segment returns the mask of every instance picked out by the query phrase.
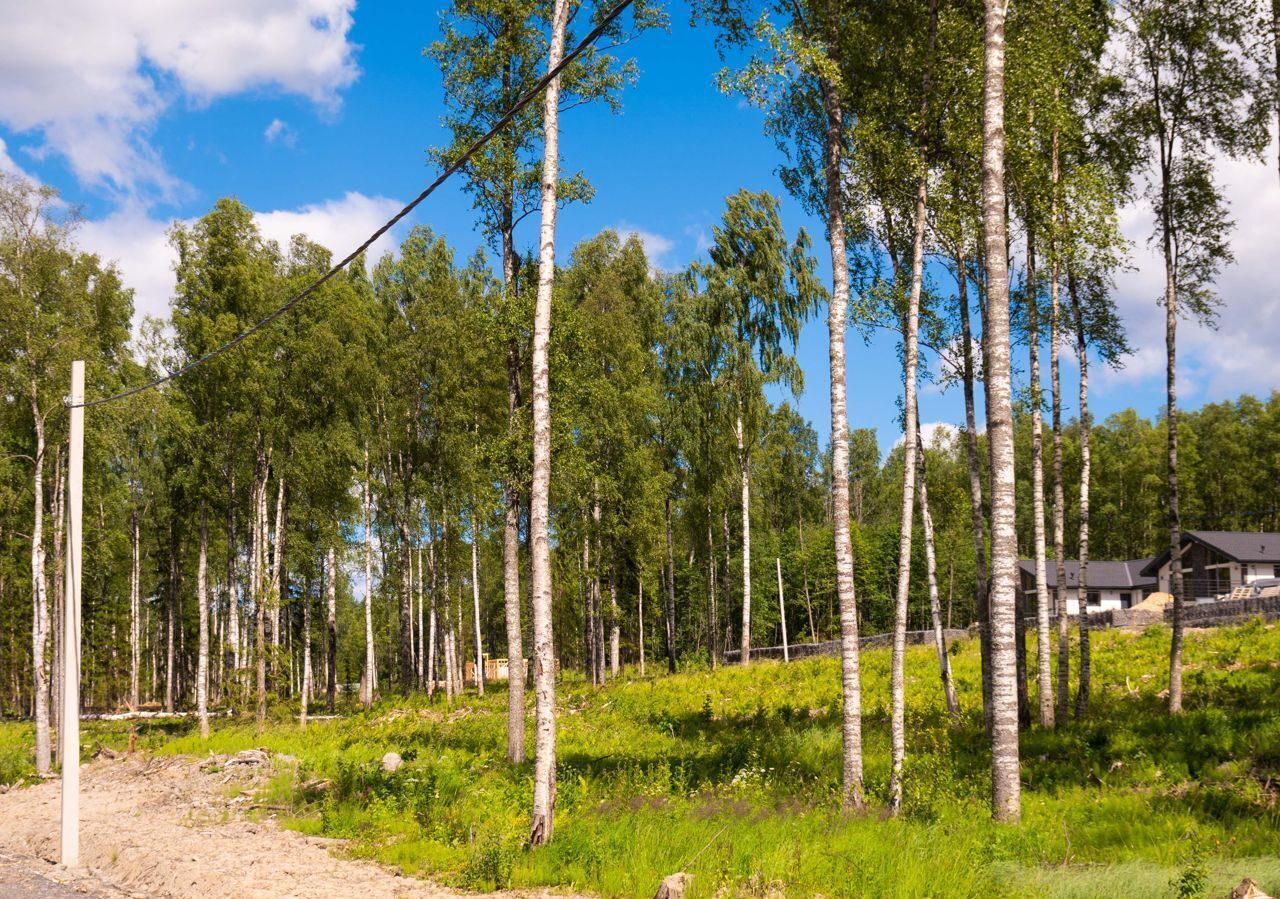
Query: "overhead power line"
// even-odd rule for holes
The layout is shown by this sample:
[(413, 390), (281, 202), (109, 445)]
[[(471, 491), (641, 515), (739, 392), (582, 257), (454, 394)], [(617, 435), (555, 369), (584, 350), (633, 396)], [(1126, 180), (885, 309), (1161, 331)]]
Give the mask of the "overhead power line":
[(458, 171), (518, 114), (545, 91), (547, 85), (596, 41), (634, 0), (620, 0), (562, 60), (558, 65), (549, 71), (482, 135), (470, 144), (468, 148), (419, 194), (340, 261), (273, 311), (249, 327), (207, 353), (160, 377), (116, 394), (79, 403), (68, 403), (69, 408), (101, 406), (152, 389), (181, 377), (199, 366), (237, 346), (305, 299), (343, 270), (427, 198), (450, 177)]

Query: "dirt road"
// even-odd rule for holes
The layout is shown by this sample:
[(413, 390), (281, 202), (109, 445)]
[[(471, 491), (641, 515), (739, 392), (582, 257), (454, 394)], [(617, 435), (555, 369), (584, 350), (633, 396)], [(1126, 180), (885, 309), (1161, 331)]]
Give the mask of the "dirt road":
[[(117, 889), (125, 895), (182, 899), (301, 899), (358, 896), (373, 899), (446, 899), (466, 895), (400, 875), (373, 863), (340, 858), (331, 851), (342, 844), (281, 829), (271, 820), (253, 821), (245, 813), (252, 785), (268, 775), (270, 766), (206, 772), (192, 758), (134, 758), (95, 761), (82, 769), (82, 873), (103, 889), (81, 886), (90, 895), (117, 896), (106, 890)], [(59, 787), (55, 781), (0, 795), (0, 852), (27, 857), (26, 871), (32, 870), (32, 857), (52, 861), (58, 853)], [(14, 894), (44, 897), (44, 893)]]

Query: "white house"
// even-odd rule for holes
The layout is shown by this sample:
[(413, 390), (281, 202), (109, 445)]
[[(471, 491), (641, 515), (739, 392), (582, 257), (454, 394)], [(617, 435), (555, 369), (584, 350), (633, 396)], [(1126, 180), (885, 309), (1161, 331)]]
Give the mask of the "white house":
[[(1090, 613), (1108, 610), (1127, 609), (1137, 604), (1157, 589), (1156, 577), (1144, 575), (1143, 570), (1154, 560), (1148, 559), (1118, 561), (1098, 560), (1089, 562), (1087, 573), (1087, 609)], [(1022, 560), (1019, 564), (1020, 571), (1019, 598), (1025, 615), (1032, 615), (1036, 606), (1036, 582), (1034, 561)], [(1073, 559), (1065, 562), (1066, 576), (1064, 595), (1067, 616), (1079, 615), (1079, 563)], [(1046, 583), (1049, 588), (1053, 614), (1057, 615), (1057, 564), (1053, 559), (1046, 562)]]
[[(1184, 584), (1184, 598), (1200, 602), (1209, 602), (1230, 597), (1233, 592), (1256, 582), (1280, 577), (1280, 533), (1206, 531), (1191, 530), (1183, 532), (1179, 556)], [(1161, 591), (1170, 592), (1171, 568), (1170, 551), (1166, 550), (1147, 564), (1142, 571), (1143, 576), (1155, 578)]]

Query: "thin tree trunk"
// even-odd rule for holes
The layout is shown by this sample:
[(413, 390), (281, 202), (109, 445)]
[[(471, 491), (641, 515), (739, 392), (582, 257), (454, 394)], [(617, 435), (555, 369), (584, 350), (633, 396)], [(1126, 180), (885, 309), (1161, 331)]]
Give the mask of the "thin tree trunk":
[(1015, 645), (1015, 607), (1017, 568), (1016, 511), (1011, 383), (1006, 204), (1004, 177), (1004, 85), (1006, 0), (984, 0), (985, 20), (983, 106), (983, 213), (987, 279), (987, 308), (985, 333), (988, 436), (992, 466), (992, 580), (990, 598), (992, 697), (992, 756), (993, 816), (1000, 821), (1015, 822), (1020, 819), (1020, 788)]
[(787, 629), (783, 581), (780, 561), (780, 557), (775, 557), (775, 563), (777, 578), (780, 621), (784, 663), (789, 661), (789, 649)]
[(1173, 608), (1168, 705), (1170, 713), (1181, 713), (1183, 704), (1182, 651), (1184, 636), (1184, 589), (1181, 558), (1182, 531), (1180, 517), (1178, 468), (1178, 418), (1176, 372), (1177, 284), (1176, 265), (1170, 232), (1172, 227), (1166, 222), (1163, 241), (1166, 281), (1165, 293), (1167, 366), (1166, 373), (1167, 407), (1166, 411), (1168, 468), (1167, 473), (1170, 564), (1170, 588), (1173, 595)]
[(260, 735), (265, 729), (267, 701), (266, 690), (266, 599), (264, 595), (265, 515), (267, 478), (269, 471), (267, 457), (259, 440), (254, 490), (254, 523), (252, 565), (252, 579), (256, 624), (255, 648), (256, 652), (256, 682), (257, 691), (256, 728)]
[(638, 630), (638, 647), (640, 675), (643, 679), (646, 675), (645, 634), (643, 588), (643, 578), (638, 576), (637, 581), (637, 608)]
[(975, 555), (975, 608), (979, 624), (980, 654), (982, 681), (984, 725), (989, 734), (991, 729), (991, 689), (989, 607), (989, 586), (986, 547), (986, 528), (983, 509), (983, 495), (976, 418), (975, 387), (976, 378), (968, 296), (968, 269), (963, 250), (957, 250), (956, 256), (958, 299), (963, 349), (963, 386), (966, 420), (966, 453), (968, 469), (971, 521)]
[(1078, 593), (1080, 644), (1080, 670), (1075, 712), (1078, 719), (1087, 713), (1090, 697), (1091, 669), (1088, 598), (1089, 529), (1090, 525), (1091, 421), (1088, 405), (1088, 379), (1087, 334), (1085, 327), (1084, 313), (1072, 269), (1068, 266), (1068, 286), (1075, 313), (1077, 337), (1077, 353), (1080, 371), (1080, 452), (1081, 460)]
[(426, 619), (424, 606), (426, 589), (426, 581), (424, 576), (423, 555), (423, 549), (420, 542), (416, 550), (417, 572), (416, 598), (417, 602), (417, 617), (416, 624), (417, 630), (416, 683), (420, 690), (423, 686), (425, 678), (426, 661), (428, 653), (426, 646)]
[[(551, 432), (548, 357), (553, 282), (557, 176), (559, 163), (558, 142), (559, 78), (553, 78), (546, 89), (544, 112), (544, 155), (539, 279), (533, 337), (533, 408), (534, 458), (531, 505), (532, 585), (534, 596), (535, 763), (533, 809), (529, 842), (536, 847), (551, 840), (554, 824), (556, 749), (555, 674), (549, 536), (549, 505)], [(567, 0), (555, 0), (548, 67), (554, 70), (563, 56), (568, 10)]]
[(436, 672), (438, 637), (437, 595), (438, 591), (438, 568), (436, 563), (434, 527), (429, 524), (429, 533), (431, 538), (428, 543), (427, 552), (430, 583), (428, 635), (427, 640), (426, 683), (428, 698), (432, 697), (436, 688)]
[(934, 633), (935, 648), (938, 656), (940, 675), (946, 704), (953, 728), (960, 728), (962, 724), (959, 705), (954, 684), (942, 618), (937, 572), (935, 537), (927, 490), (927, 468), (922, 437), (917, 425), (917, 488), (926, 555), (926, 563), (931, 617)]
[(327, 613), (327, 642), (328, 646), (326, 662), (327, 674), (327, 704), (329, 714), (335, 714), (337, 686), (337, 571), (336, 552), (334, 546), (330, 545), (327, 549), (325, 562)]
[(406, 692), (410, 692), (414, 679), (412, 608), (413, 599), (412, 590), (412, 537), (406, 513), (400, 514), (399, 524), (401, 577), (399, 611), (399, 657), (400, 687)]
[(861, 809), (864, 804), (859, 636), (849, 509), (849, 460), (846, 375), (846, 336), (850, 288), (842, 184), (843, 112), (836, 85), (824, 76), (819, 80), (826, 119), (824, 146), (824, 174), (826, 194), (826, 221), (833, 273), (833, 284), (828, 317), (832, 457), (832, 514), (837, 593), (841, 628), (842, 709), (842, 804), (846, 810)]
[[(65, 547), (65, 481), (62, 445), (57, 445), (54, 457), (55, 480), (51, 500), (53, 525), (52, 630), (54, 657), (51, 682), (52, 718), (55, 728), (60, 727), (63, 720), (62, 710), (64, 657), (65, 575), (64, 551)], [(60, 736), (55, 745), (59, 765), (63, 764), (63, 743)]]
[(197, 576), (197, 601), (199, 625), (199, 638), (196, 686), (196, 697), (201, 739), (206, 741), (209, 736), (208, 694), (209, 646), (209, 628), (208, 613), (209, 607), (208, 584), (208, 532), (206, 508), (202, 501), (200, 512), (200, 539)]
[(1052, 729), (1055, 723), (1050, 651), (1050, 597), (1047, 584), (1046, 541), (1044, 488), (1042, 397), (1040, 371), (1039, 297), (1036, 276), (1035, 235), (1032, 223), (1028, 221), (1027, 247), (1028, 315), (1032, 437), (1032, 477), (1034, 536), (1034, 560), (1037, 590), (1037, 685), (1040, 725)]
[(227, 536), (227, 593), (228, 601), (227, 640), (231, 644), (233, 669), (232, 676), (233, 681), (237, 680), (242, 665), (238, 573), (238, 555), (239, 551), (236, 516), (236, 493), (234, 468), (228, 477)]
[[(917, 183), (912, 250), (911, 282), (904, 325), (904, 459), (899, 542), (899, 559), (891, 674), (891, 764), (889, 813), (896, 816), (902, 808), (902, 777), (905, 758), (905, 635), (908, 624), (908, 608), (913, 538), (913, 524), (918, 452), (922, 443), (919, 436), (917, 397), (919, 309), (923, 284), (924, 246), (928, 201), (928, 127), (930, 103), (930, 67), (926, 65), (922, 77), (918, 154), (921, 171)], [(930, 0), (927, 44), (931, 55), (936, 42), (937, 20), (937, 1)]]
[[(45, 564), (44, 531), (44, 492), (45, 420), (33, 398), (32, 405), (36, 442), (33, 470), (33, 519), (31, 549), (31, 565), (33, 600), (33, 701), (35, 725), (35, 759), (37, 774), (42, 777), (49, 775), (52, 759), (52, 747), (50, 717), (50, 694), (48, 660), (48, 638), (50, 625)], [(32, 384), (32, 396), (37, 388)]]
[(610, 628), (609, 633), (610, 655), (610, 674), (611, 678), (617, 678), (620, 672), (621, 661), (620, 656), (621, 649), (620, 642), (621, 635), (616, 566), (611, 568), (609, 581), (610, 603)]
[(505, 497), (503, 549), (504, 581), (504, 600), (507, 636), (508, 670), (508, 697), (507, 710), (508, 760), (516, 765), (525, 761), (525, 669), (520, 602), (519, 521), (520, 510), (519, 497), (513, 485), (508, 485)]
[(364, 525), (364, 583), (365, 653), (365, 694), (362, 699), (366, 708), (371, 708), (376, 690), (376, 662), (372, 610), (373, 587), (372, 580), (372, 507), (367, 457), (366, 451), (365, 478), (363, 487)]
[(665, 499), (666, 551), (665, 580), (665, 624), (666, 646), (669, 672), (674, 674), (676, 670), (675, 590), (674, 567), (674, 552), (671, 507), (670, 496)]
[(478, 695), (484, 696), (483, 643), (481, 624), (479, 574), (478, 553), (479, 532), (476, 520), (475, 504), (473, 499), (472, 508), (471, 562), (472, 566), (472, 586), (474, 625), (474, 636), (476, 659), (476, 682)]
[(272, 608), (272, 631), (273, 671), (278, 665), (282, 615), (283, 579), (282, 575), (286, 520), (285, 515), (285, 479), (282, 474), (277, 474), (277, 490), (271, 582), (270, 593)]
[(811, 643), (816, 643), (817, 639), (809, 586), (807, 553), (805, 548), (804, 527), (803, 515), (798, 518), (798, 534), (799, 546), (802, 562), (803, 590)]
[(300, 693), (300, 727), (305, 729), (308, 723), (309, 705), (313, 688), (313, 672), (311, 647), (312, 615), (311, 584), (308, 579), (302, 596), (303, 610), (303, 650), (302, 683)]
[[(891, 758), (889, 814), (896, 816), (901, 810), (903, 798), (902, 776), (905, 757), (905, 649), (913, 540), (913, 517), (916, 487), (918, 440), (917, 383), (919, 310), (923, 276), (923, 256), (927, 209), (927, 180), (922, 175), (917, 184), (912, 252), (912, 274), (904, 327), (904, 447), (903, 478), (900, 509), (899, 553), (891, 666)], [(925, 87), (927, 92), (928, 82), (926, 74)]]
[(176, 523), (171, 517), (170, 524), (169, 561), (169, 574), (167, 594), (166, 635), (166, 673), (164, 710), (171, 713), (176, 709), (177, 685), (177, 647), (176, 638), (179, 625), (178, 621), (179, 543)]
[(1069, 710), (1069, 617), (1067, 613), (1065, 544), (1065, 499), (1061, 410), (1060, 349), (1062, 337), (1060, 286), (1058, 187), (1060, 174), (1059, 157), (1059, 132), (1055, 126), (1052, 139), (1051, 184), (1050, 300), (1051, 304), (1050, 345), (1051, 384), (1053, 399), (1052, 411), (1053, 467), (1053, 537), (1056, 574), (1055, 604), (1057, 619), (1058, 652), (1056, 718), (1065, 721)]
[(710, 502), (708, 502), (707, 546), (708, 550), (707, 562), (708, 568), (708, 637), (710, 664), (713, 671), (718, 668), (719, 658), (718, 623), (717, 590), (717, 558), (715, 550), (712, 522), (712, 513)]
[(583, 673), (595, 685), (595, 667), (593, 655), (594, 649), (594, 611), (593, 607), (594, 595), (592, 590), (590, 541), (588, 517), (583, 514), (583, 532), (581, 562), (581, 582), (583, 617)]
[(141, 632), (140, 563), (140, 531), (138, 510), (134, 509), (131, 515), (130, 623), (130, 675), (129, 710), (136, 711), (140, 704), (140, 648)]
[[(555, 260), (556, 195), (560, 160), (558, 119), (560, 86), (559, 76), (550, 79), (544, 97), (543, 127), (544, 155), (542, 170), (539, 269), (533, 333), (532, 368), (533, 463), (530, 523), (532, 549), (531, 570), (533, 601), (535, 709), (535, 759), (533, 805), (529, 843), (535, 847), (546, 843), (553, 837), (556, 778), (555, 649), (553, 635), (549, 527), (549, 495), (551, 475), (551, 422), (548, 356)], [(554, 0), (547, 72), (553, 71), (562, 61), (569, 10), (568, 0)]]
[(737, 416), (735, 422), (735, 431), (740, 469), (741, 489), (742, 543), (742, 585), (743, 589), (742, 604), (742, 629), (740, 645), (741, 656), (740, 661), (743, 666), (750, 664), (751, 632), (751, 582), (750, 527), (750, 464), (746, 447), (741, 405), (739, 401)]

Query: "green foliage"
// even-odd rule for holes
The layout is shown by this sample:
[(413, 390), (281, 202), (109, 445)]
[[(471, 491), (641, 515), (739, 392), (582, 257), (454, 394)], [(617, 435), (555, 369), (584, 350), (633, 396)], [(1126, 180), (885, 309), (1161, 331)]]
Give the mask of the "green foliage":
[[(550, 886), (643, 897), (671, 870), (690, 870), (696, 896), (758, 894), (983, 897), (1007, 888), (1045, 896), (1218, 895), (1247, 874), (1272, 891), (1280, 882), (1274, 783), (1280, 772), (1275, 750), (1280, 627), (1256, 623), (1187, 637), (1188, 713), (1167, 717), (1157, 694), (1165, 686), (1168, 631), (1095, 633), (1095, 680), (1103, 686), (1089, 720), (1023, 734), (1024, 824), (1014, 829), (991, 824), (985, 806), (990, 774), (980, 715), (977, 646), (960, 642), (953, 664), (965, 717), (962, 731), (949, 728), (930, 647), (912, 648), (907, 665), (909, 742), (904, 818), (846, 817), (839, 812), (839, 680), (837, 660), (821, 658), (639, 680), (633, 671), (601, 692), (571, 674), (562, 680), (558, 828), (556, 841), (534, 853), (523, 846), (531, 767), (509, 765), (503, 757), (504, 697), (490, 696), (452, 709), (414, 699), (364, 713), (348, 707), (346, 720), (314, 723), (304, 734), (282, 716), (259, 738), (248, 723), (230, 722), (203, 745), (186, 725), (140, 725), (142, 745), (163, 753), (228, 752), (260, 744), (299, 757), (268, 786), (272, 801), (293, 806), (298, 829), (348, 839), (351, 853), (470, 889)], [(886, 794), (888, 775), (888, 651), (865, 652), (868, 787), (873, 800)], [(116, 723), (90, 725), (90, 738), (122, 746), (128, 730)], [(29, 729), (3, 725), (0, 746), (30, 743)], [(378, 759), (392, 749), (407, 760), (396, 774), (383, 773)], [(308, 794), (301, 785), (318, 777), (332, 781), (328, 791)]]

